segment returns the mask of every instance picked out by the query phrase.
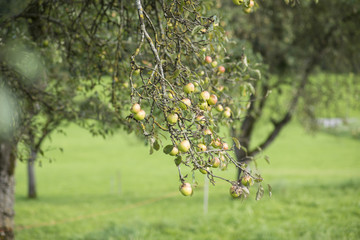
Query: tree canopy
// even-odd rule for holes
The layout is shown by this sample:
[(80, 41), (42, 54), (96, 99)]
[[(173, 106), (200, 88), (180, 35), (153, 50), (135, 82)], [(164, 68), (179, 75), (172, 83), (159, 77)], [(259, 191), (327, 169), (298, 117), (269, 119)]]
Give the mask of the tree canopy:
[[(231, 194), (235, 197), (246, 197), (253, 182), (262, 182), (261, 176), (233, 158), (228, 152), (241, 147), (237, 138), (234, 145), (225, 141), (226, 134), (220, 131), (222, 126), (229, 126), (242, 119), (242, 112), (251, 105), (248, 96), (254, 89), (253, 85), (261, 76), (259, 70), (249, 63), (245, 54), (234, 62), (226, 50), (231, 44), (216, 14), (213, 1), (169, 1), (136, 1), (129, 3), (125, 1), (45, 1), (24, 1), (13, 8), (19, 1), (12, 1), (1, 15), (0, 28), (1, 90), (11, 98), (19, 110), (7, 111), (9, 121), (2, 125), (0, 160), (1, 184), (5, 206), (1, 205), (0, 209), (5, 209), (0, 217), (0, 232), (12, 239), (13, 217), (13, 201), (15, 160), (23, 155), (18, 150), (19, 143), (31, 144), (38, 143), (51, 131), (64, 121), (74, 122), (90, 130), (94, 134), (106, 135), (121, 127), (145, 138), (152, 152), (162, 149), (166, 153), (174, 156), (179, 172), (180, 190), (183, 195), (190, 195), (193, 191), (188, 175), (182, 174), (182, 167), (204, 172), (213, 184), (217, 178), (231, 183)], [(233, 164), (244, 171), (242, 178), (232, 181), (212, 172), (214, 168), (226, 169), (228, 164)], [(240, 8), (250, 9), (255, 2), (245, 1)], [(256, 198), (263, 196), (261, 190)]]

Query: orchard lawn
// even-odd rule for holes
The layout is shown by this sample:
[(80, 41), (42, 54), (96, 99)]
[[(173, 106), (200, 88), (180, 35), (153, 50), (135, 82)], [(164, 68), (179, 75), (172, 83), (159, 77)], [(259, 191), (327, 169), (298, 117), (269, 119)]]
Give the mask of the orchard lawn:
[[(132, 135), (118, 134), (105, 140), (91, 137), (85, 130), (72, 126), (67, 129), (68, 136), (54, 135), (49, 147), (64, 147), (64, 154), (54, 148), (46, 154), (55, 161), (41, 160), (42, 166), (36, 168), (39, 196), (38, 200), (26, 200), (26, 185), (25, 164), (19, 161), (16, 176), (16, 239), (62, 239), (77, 240), (106, 239), (177, 239), (186, 240), (215, 239), (360, 239), (360, 139), (346, 134), (339, 137), (322, 131), (314, 136), (306, 134), (295, 122), (285, 129), (266, 153), (270, 158), (270, 165), (259, 158), (258, 163), (265, 179), (264, 188), (270, 183), (273, 189), (271, 200), (267, 194), (261, 201), (254, 201), (256, 189), (252, 189), (250, 199), (244, 201), (232, 200), (229, 194), (229, 184), (218, 181), (216, 187), (210, 186), (208, 214), (204, 215), (203, 206), (203, 197), (204, 175), (195, 173), (199, 184), (192, 197), (184, 197), (178, 192), (179, 183), (176, 169), (172, 157), (164, 155), (160, 150), (149, 157), (149, 149), (139, 140)], [(224, 174), (235, 177), (235, 168), (231, 168)]]

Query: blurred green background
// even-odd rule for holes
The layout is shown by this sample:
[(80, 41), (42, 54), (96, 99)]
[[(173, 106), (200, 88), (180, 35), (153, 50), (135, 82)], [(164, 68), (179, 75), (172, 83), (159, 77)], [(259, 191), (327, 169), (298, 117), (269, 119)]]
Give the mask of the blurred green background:
[[(345, 127), (319, 132), (313, 136), (309, 134), (295, 121), (286, 128), (266, 153), (270, 158), (270, 165), (259, 159), (258, 164), (265, 180), (264, 185), (271, 184), (274, 193), (271, 198), (267, 195), (260, 201), (254, 201), (256, 189), (252, 189), (250, 198), (244, 201), (231, 199), (228, 193), (230, 185), (219, 181), (216, 187), (210, 186), (208, 214), (203, 213), (203, 198), (204, 176), (196, 171), (196, 178), (199, 184), (191, 198), (183, 197), (178, 191), (177, 169), (172, 158), (160, 152), (149, 155), (147, 147), (133, 135), (118, 133), (108, 139), (92, 138), (88, 132), (75, 126), (66, 129), (67, 135), (53, 134), (47, 155), (55, 160), (51, 162), (43, 158), (41, 166), (36, 168), (39, 194), (39, 200), (30, 200), (26, 198), (26, 164), (18, 162), (16, 178), (16, 239), (360, 239), (360, 146), (359, 135)], [(221, 173), (231, 177), (235, 176), (235, 169), (230, 167), (229, 171)], [(62, 153), (53, 146), (62, 147), (66, 150)]]

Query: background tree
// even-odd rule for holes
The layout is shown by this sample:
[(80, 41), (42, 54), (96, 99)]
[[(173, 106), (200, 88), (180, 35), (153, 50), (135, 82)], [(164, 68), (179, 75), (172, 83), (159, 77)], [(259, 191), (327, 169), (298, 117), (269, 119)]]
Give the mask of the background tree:
[[(359, 52), (360, 48), (357, 24), (360, 20), (360, 1), (352, 1), (303, 1), (296, 5), (294, 0), (290, 5), (288, 1), (260, 1), (258, 11), (240, 16), (238, 11), (232, 9), (231, 4), (224, 3), (223, 7), (226, 12), (226, 23), (232, 25), (229, 35), (235, 36), (240, 39), (247, 40), (250, 44), (247, 51), (252, 51), (258, 56), (256, 61), (262, 60), (268, 68), (262, 79), (255, 84), (255, 93), (251, 94), (250, 99), (253, 103), (246, 113), (245, 119), (233, 128), (233, 136), (237, 137), (244, 148), (236, 150), (238, 161), (251, 160), (260, 152), (269, 146), (278, 135), (285, 125), (290, 122), (296, 111), (304, 125), (313, 129), (317, 126), (316, 117), (333, 116), (342, 117), (350, 109), (358, 106), (357, 101), (353, 101), (351, 96), (358, 96), (359, 90), (359, 78), (355, 75), (349, 73), (358, 73)], [(254, 143), (253, 138), (256, 129), (263, 124), (271, 127), (271, 129), (261, 142)], [(238, 52), (242, 51), (238, 48), (234, 48)], [(240, 60), (241, 55), (237, 54)]]
[[(176, 156), (175, 162), (179, 170), (180, 190), (183, 195), (191, 195), (193, 191), (191, 184), (187, 182), (188, 175), (182, 175), (181, 166), (187, 166), (194, 171), (201, 170), (214, 184), (216, 177), (231, 183), (231, 194), (235, 197), (246, 197), (253, 182), (261, 182), (261, 176), (244, 168), (228, 152), (234, 149), (224, 141), (224, 134), (220, 132), (220, 125), (229, 125), (241, 119), (241, 110), (249, 106), (247, 96), (253, 89), (253, 83), (260, 77), (257, 70), (251, 68), (244, 54), (241, 61), (231, 61), (226, 52), (227, 38), (214, 13), (212, 1), (137, 1), (130, 3), (126, 1), (48, 1), (23, 1), (17, 11), (5, 11), (1, 13), (0, 27), (1, 31), (0, 41), (1, 90), (17, 101), (18, 111), (7, 111), (9, 122), (1, 127), (0, 174), (0, 237), (6, 239), (13, 239), (14, 170), (17, 158), (23, 158), (18, 144), (41, 149), (41, 140), (63, 120), (75, 122), (88, 129), (95, 135), (107, 135), (120, 127), (143, 136), (149, 144), (151, 151), (160, 149), (161, 145), (165, 145), (163, 152)], [(238, 181), (233, 181), (214, 174), (210, 167), (226, 168), (229, 162), (244, 170), (243, 178)], [(250, 1), (246, 1), (244, 7), (249, 8)], [(168, 138), (170, 142), (162, 144), (163, 140)], [(16, 1), (6, 6), (16, 6)], [(244, 94), (238, 95), (239, 87)], [(263, 196), (260, 190), (257, 198)], [(240, 147), (236, 140), (236, 147)]]

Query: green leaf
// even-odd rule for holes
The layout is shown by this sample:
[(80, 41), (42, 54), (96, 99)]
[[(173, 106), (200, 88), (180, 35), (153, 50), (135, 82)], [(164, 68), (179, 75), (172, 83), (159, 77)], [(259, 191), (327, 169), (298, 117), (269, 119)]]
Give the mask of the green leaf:
[(182, 161), (182, 157), (180, 155), (176, 157), (174, 161), (177, 167), (178, 166), (180, 165)]
[(205, 135), (204, 139), (205, 143), (205, 145), (209, 145), (211, 142), (211, 135)]
[(194, 29), (193, 29), (191, 34), (193, 34), (191, 35), (198, 33), (202, 28), (203, 30), (203, 26), (201, 25), (197, 25), (199, 26), (194, 27)]
[(264, 193), (264, 189), (261, 184), (260, 185), (256, 194), (256, 198), (255, 198), (257, 201), (261, 199), (263, 197)]
[(172, 150), (174, 146), (172, 145), (168, 145), (164, 147), (163, 151), (165, 154), (169, 154)]
[(234, 137), (232, 138), (235, 144), (236, 148), (241, 149), (241, 146), (239, 141), (237, 141), (239, 140)]
[(158, 141), (156, 140), (153, 145), (153, 147), (157, 152), (160, 148), (160, 145)]
[(172, 77), (171, 75), (171, 79), (175, 79), (179, 76), (180, 72), (180, 71), (178, 68), (174, 73)]

